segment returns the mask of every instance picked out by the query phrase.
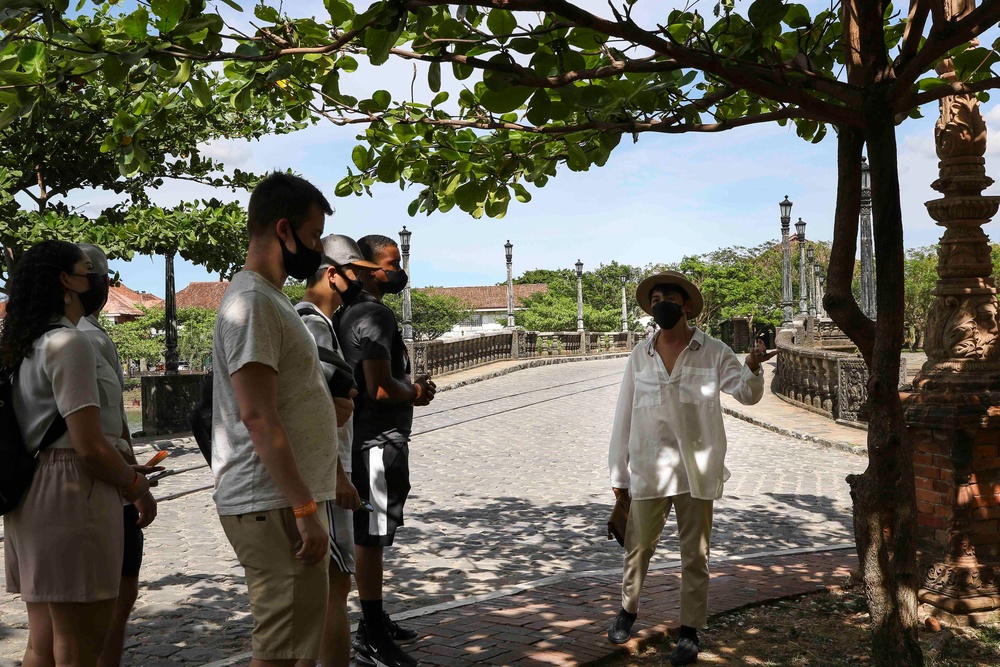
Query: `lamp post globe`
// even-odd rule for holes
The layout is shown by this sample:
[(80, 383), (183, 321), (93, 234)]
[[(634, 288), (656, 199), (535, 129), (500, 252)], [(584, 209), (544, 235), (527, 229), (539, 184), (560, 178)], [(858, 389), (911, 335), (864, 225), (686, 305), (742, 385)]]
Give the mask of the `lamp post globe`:
[(790, 218), (793, 202), (789, 200), (788, 196), (786, 194), (783, 201), (779, 202), (780, 213), (782, 218)]

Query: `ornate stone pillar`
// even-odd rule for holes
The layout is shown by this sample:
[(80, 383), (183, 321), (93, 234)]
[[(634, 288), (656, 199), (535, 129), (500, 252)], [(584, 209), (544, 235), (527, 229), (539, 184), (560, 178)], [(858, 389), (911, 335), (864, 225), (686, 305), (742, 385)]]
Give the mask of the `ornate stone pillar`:
[[(925, 343), (928, 359), (914, 383), (915, 392), (906, 398), (906, 419), (914, 450), (919, 538), (924, 579), (919, 595), (924, 610), (955, 624), (975, 624), (1000, 620), (1000, 384), (1000, 348), (997, 344), (997, 300), (991, 265), (989, 241), (982, 228), (998, 210), (1000, 199), (980, 194), (994, 182), (985, 172), (986, 127), (975, 95), (943, 97), (935, 133), (940, 176), (931, 186), (944, 196), (926, 203), (929, 214), (945, 230), (940, 241), (936, 298), (929, 313)], [(946, 82), (956, 79), (951, 60), (944, 60), (937, 71)]]
[(167, 374), (178, 374), (179, 365), (176, 300), (174, 258), (174, 254), (170, 253), (165, 256), (165, 350), (164, 354), (165, 362), (165, 370)]

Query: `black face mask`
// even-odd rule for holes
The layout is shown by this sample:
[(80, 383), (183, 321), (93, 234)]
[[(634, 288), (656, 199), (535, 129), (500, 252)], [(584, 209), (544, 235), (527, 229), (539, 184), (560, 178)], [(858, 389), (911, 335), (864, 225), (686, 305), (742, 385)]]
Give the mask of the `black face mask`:
[(342, 291), (337, 286), (335, 282), (331, 282), (332, 287), (340, 296), (344, 306), (349, 305), (355, 301), (363, 290), (363, 282), (359, 279), (352, 280), (344, 274), (340, 273), (348, 285), (347, 289)]
[(385, 282), (380, 282), (379, 287), (383, 294), (398, 294), (404, 290), (408, 282), (408, 277), (405, 271), (401, 270), (383, 270), (388, 280)]
[[(84, 309), (84, 315), (89, 316), (101, 309), (106, 303), (108, 296), (107, 276), (103, 274), (89, 273), (85, 275), (88, 281), (88, 289), (83, 292), (78, 292), (74, 291), (77, 295)], [(84, 276), (80, 274), (74, 274), (77, 275)]]
[(673, 328), (680, 321), (682, 314), (682, 307), (675, 303), (668, 301), (660, 301), (651, 307), (652, 316), (661, 329), (668, 330)]
[(317, 272), (322, 262), (323, 257), (322, 252), (310, 249), (302, 243), (294, 229), (291, 229), (295, 247), (295, 253), (289, 252), (285, 246), (284, 242), (279, 238), (284, 268), (288, 275), (297, 280), (306, 280)]

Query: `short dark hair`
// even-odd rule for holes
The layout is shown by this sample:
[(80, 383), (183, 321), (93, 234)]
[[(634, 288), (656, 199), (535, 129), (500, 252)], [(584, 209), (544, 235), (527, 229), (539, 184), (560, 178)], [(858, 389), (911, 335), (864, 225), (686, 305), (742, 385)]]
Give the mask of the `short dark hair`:
[(318, 270), (306, 280), (306, 284), (307, 288), (312, 288), (323, 279), (331, 267), (336, 269), (338, 273), (341, 273), (341, 269), (339, 265), (331, 262), (324, 258), (323, 262)]
[(687, 291), (679, 285), (672, 283), (660, 283), (653, 286), (650, 290), (649, 295), (651, 300), (653, 292), (658, 291), (665, 295), (668, 293), (675, 293), (681, 296), (684, 302), (691, 300)]
[(376, 258), (381, 256), (387, 248), (398, 247), (398, 243), (389, 237), (376, 234), (371, 234), (358, 239), (357, 243), (365, 260), (377, 263)]
[(283, 218), (287, 218), (295, 230), (301, 227), (314, 204), (326, 215), (332, 215), (333, 210), (329, 202), (318, 188), (303, 178), (284, 172), (274, 171), (259, 182), (252, 192), (248, 207), (248, 229), (251, 237), (259, 237), (267, 234), (271, 226)]

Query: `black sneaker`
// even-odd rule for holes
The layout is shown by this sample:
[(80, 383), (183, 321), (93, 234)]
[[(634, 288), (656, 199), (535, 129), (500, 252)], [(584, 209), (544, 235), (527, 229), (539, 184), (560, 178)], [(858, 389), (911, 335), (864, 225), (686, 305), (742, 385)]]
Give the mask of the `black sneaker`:
[(615, 644), (623, 644), (629, 641), (632, 627), (638, 615), (627, 613), (624, 609), (620, 609), (608, 631), (608, 640)]
[[(360, 657), (361, 652), (367, 644), (367, 640), (363, 618), (358, 623), (357, 629), (352, 640), (352, 646), (359, 656)], [(365, 664), (372, 664), (370, 663), (362, 663)]]
[(386, 639), (377, 647), (370, 645), (366, 643), (356, 654), (355, 661), (362, 665), (372, 665), (376, 667), (417, 667), (420, 663), (401, 649), (390, 639)]
[(691, 664), (697, 661), (699, 650), (699, 644), (695, 641), (685, 637), (681, 637), (677, 642), (675, 647), (668, 656), (672, 666), (677, 667)]
[(419, 633), (415, 630), (403, 628), (389, 617), (388, 613), (383, 612), (384, 625), (389, 636), (396, 644), (406, 644), (411, 643), (419, 637)]

